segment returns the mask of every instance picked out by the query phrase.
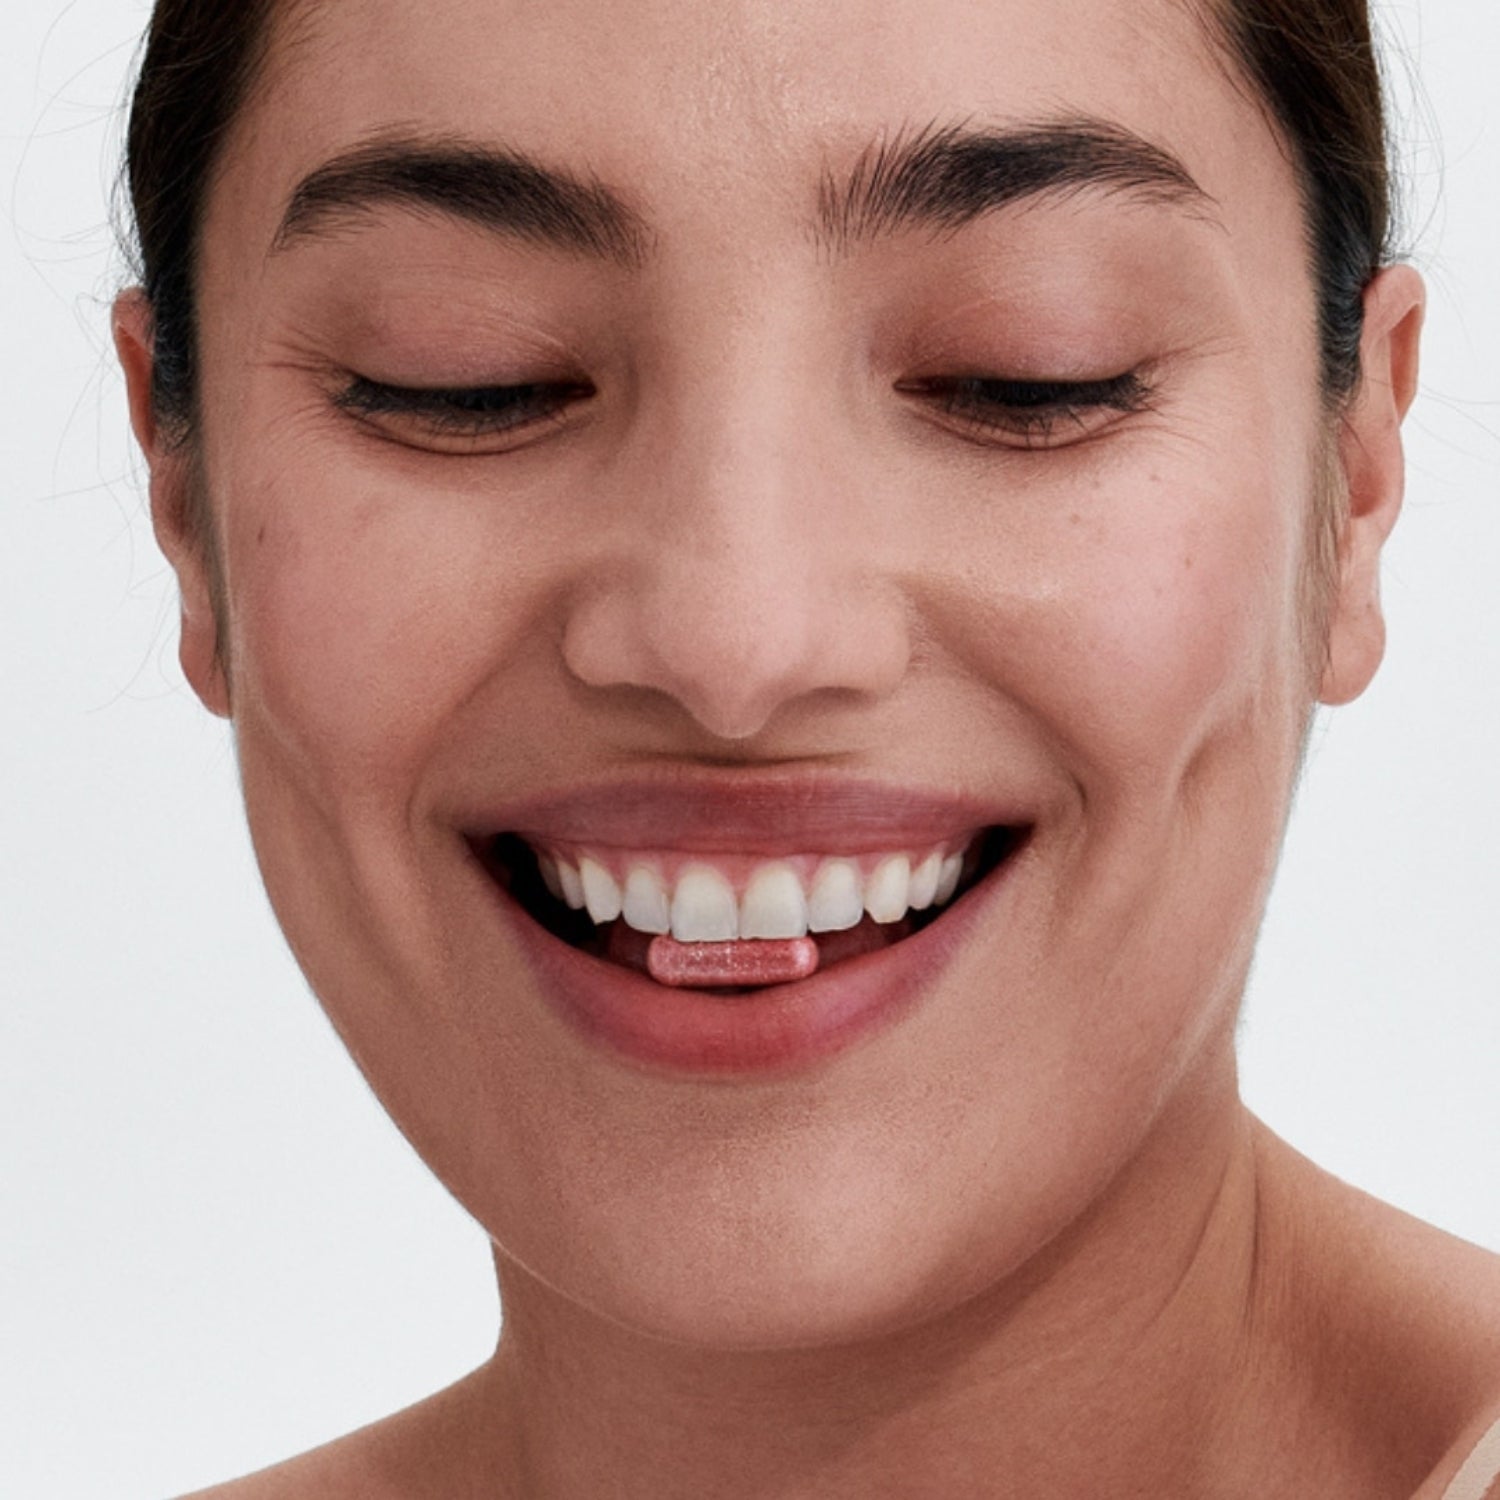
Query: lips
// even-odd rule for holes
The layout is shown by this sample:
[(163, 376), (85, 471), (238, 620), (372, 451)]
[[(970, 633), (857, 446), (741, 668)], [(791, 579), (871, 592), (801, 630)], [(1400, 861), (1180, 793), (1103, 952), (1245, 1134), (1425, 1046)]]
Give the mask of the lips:
[[(1024, 835), (1010, 840), (1010, 852), (935, 917), (925, 914), (922, 927), (875, 950), (840, 958), (806, 979), (741, 991), (670, 988), (625, 963), (615, 962), (559, 938), (526, 911), (511, 892), (476, 860), (472, 867), (488, 891), (548, 1010), (573, 1032), (611, 1056), (673, 1076), (717, 1077), (782, 1075), (824, 1062), (881, 1027), (888, 1027), (934, 993), (937, 980), (1003, 898), (1021, 859)], [(828, 936), (845, 944), (859, 935), (857, 929)], [(910, 916), (900, 926), (917, 927)]]
[[(815, 935), (824, 962), (873, 950), (926, 925), (983, 866), (986, 871), (1011, 851), (1024, 827), (1009, 812), (962, 797), (845, 779), (769, 773), (713, 778), (679, 769), (654, 779), (606, 785), (521, 803), (490, 815), (510, 826), (471, 832), (470, 843), (490, 873), (545, 928), (571, 945), (646, 970), (639, 933), (666, 933), (685, 942)], [(630, 844), (658, 851), (644, 860), (619, 853)]]
[[(529, 800), (482, 814), (490, 826), (470, 827), (469, 843), (546, 996), (571, 1025), (638, 1060), (696, 1071), (759, 1070), (826, 1055), (882, 1016), (899, 1012), (973, 924), (974, 896), (1001, 883), (1030, 832), (1030, 819), (1017, 808), (876, 783), (763, 773), (711, 779), (684, 770), (656, 778)], [(867, 915), (852, 928), (815, 934), (821, 966), (811, 978), (747, 988), (671, 989), (647, 976), (650, 935), (632, 929), (621, 917), (597, 923), (547, 890), (536, 848), (563, 845), (638, 847), (777, 858), (799, 851), (867, 852), (956, 838), (978, 826), (986, 832), (972, 844), (952, 903), (880, 924)]]
[(726, 773), (720, 778), (683, 768), (650, 777), (607, 783), (474, 810), (462, 819), (472, 841), (512, 832), (534, 843), (628, 847), (667, 847), (685, 852), (729, 851), (769, 857), (806, 850), (846, 853), (922, 846), (990, 826), (1029, 826), (1034, 817), (1021, 801), (999, 802), (863, 780), (787, 772)]

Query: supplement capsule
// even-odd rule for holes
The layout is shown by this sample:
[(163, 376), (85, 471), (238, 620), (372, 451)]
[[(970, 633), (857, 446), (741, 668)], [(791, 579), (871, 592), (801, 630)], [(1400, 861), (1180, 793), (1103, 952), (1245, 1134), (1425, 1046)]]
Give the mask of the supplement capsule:
[(710, 988), (781, 984), (809, 977), (818, 970), (820, 956), (816, 942), (810, 937), (791, 939), (757, 939), (685, 943), (661, 934), (652, 940), (646, 957), (650, 974), (661, 984), (676, 987)]

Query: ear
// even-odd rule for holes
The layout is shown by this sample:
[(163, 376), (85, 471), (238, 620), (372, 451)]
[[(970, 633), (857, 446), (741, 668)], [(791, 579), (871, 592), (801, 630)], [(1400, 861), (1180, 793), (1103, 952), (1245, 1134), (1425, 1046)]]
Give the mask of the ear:
[(186, 678), (206, 707), (223, 718), (231, 716), (228, 685), (222, 668), (206, 544), (192, 523), (195, 475), (190, 451), (167, 440), (157, 419), (152, 393), (154, 358), (153, 316), (149, 301), (140, 287), (123, 292), (114, 302), (112, 320), (114, 344), (125, 375), (132, 428), (149, 467), (151, 516), (157, 540), (177, 576), (181, 605), (179, 657)]
[(1385, 652), (1385, 624), (1380, 602), (1379, 573), (1381, 550), (1398, 516), (1404, 493), (1404, 454), (1399, 429), (1417, 390), (1420, 334), (1425, 307), (1425, 290), (1420, 276), (1409, 266), (1394, 266), (1379, 272), (1365, 292), (1360, 386), (1342, 425), (1339, 453), (1348, 493), (1347, 517), (1339, 540), (1337, 581), (1329, 622), (1326, 663), (1318, 698), (1330, 706), (1350, 702), (1366, 689)]

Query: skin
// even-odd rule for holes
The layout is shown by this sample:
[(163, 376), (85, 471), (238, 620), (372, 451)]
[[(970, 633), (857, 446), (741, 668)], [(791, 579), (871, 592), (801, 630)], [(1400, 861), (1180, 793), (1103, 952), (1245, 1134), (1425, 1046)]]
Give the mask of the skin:
[[(203, 227), (201, 425), (192, 449), (170, 444), (149, 410), (150, 315), (133, 293), (115, 317), (160, 538), (182, 584), (182, 665), (208, 708), (233, 717), (252, 833), (276, 912), (325, 1007), (396, 1122), (494, 1240), (505, 1322), (495, 1359), (411, 1412), (216, 1494), (228, 1496), (1126, 1496), (1436, 1496), (1500, 1396), (1500, 1282), (1494, 1260), (1327, 1179), (1250, 1118), (1237, 1096), (1231, 1034), (1313, 703), (1355, 698), (1381, 658), (1378, 555), (1402, 502), (1401, 419), (1414, 395), (1423, 290), (1410, 269), (1385, 270), (1367, 292), (1363, 385), (1341, 422), (1324, 418), (1299, 202), (1284, 154), (1184, 7), (1144, 0), (654, 3), (346, 0), (288, 31), (229, 143)], [(550, 1015), (474, 881), (456, 830), (474, 806), (662, 762), (807, 766), (1027, 800), (1038, 826), (1005, 906), (906, 1019), (811, 1073), (730, 1085), (657, 1076), (583, 1044)], [(1113, 118), (1177, 153), (1216, 204), (1212, 217), (1093, 191), (991, 216), (941, 241), (916, 233), (831, 261), (806, 232), (821, 168), (848, 164), (880, 132), (969, 117), (1012, 122), (1062, 110)], [(609, 268), (392, 207), (278, 255), (269, 251), (287, 196), (304, 172), (392, 123), (511, 144), (614, 185), (651, 224), (657, 253), (644, 271)], [(329, 400), (349, 371), (413, 385), (535, 379), (558, 361), (595, 382), (594, 403), (495, 452), (439, 442), (415, 420), (363, 424)], [(1042, 447), (972, 435), (894, 382), (958, 367), (1041, 378), (1154, 371), (1148, 409), (1062, 423)], [(1324, 639), (1309, 646), (1306, 575), (1313, 500), (1330, 464), (1347, 504)], [(184, 517), (200, 482), (218, 544), (227, 640), (217, 641), (210, 569)]]

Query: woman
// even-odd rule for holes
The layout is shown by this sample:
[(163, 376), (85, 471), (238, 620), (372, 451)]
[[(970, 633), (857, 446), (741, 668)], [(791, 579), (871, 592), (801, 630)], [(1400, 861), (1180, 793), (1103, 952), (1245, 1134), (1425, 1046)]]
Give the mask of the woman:
[(1381, 658), (1378, 556), (1402, 501), (1401, 421), (1415, 390), (1423, 289), (1410, 268), (1383, 264), (1386, 195), (1376, 73), (1359, 4), (843, 0), (827, 5), (249, 5), (159, 4), (131, 127), (131, 177), (146, 276), (114, 318), (158, 532), (182, 588), (182, 665), (207, 707), (234, 720), (251, 830), (277, 916), (330, 1017), (400, 1129), (493, 1239), (505, 1326), (493, 1361), (413, 1410), (216, 1495), (1481, 1496), (1500, 1470), (1500, 1265), (1324, 1176), (1249, 1117), (1236, 1092), (1232, 1029), (1312, 709), (1358, 696)]

